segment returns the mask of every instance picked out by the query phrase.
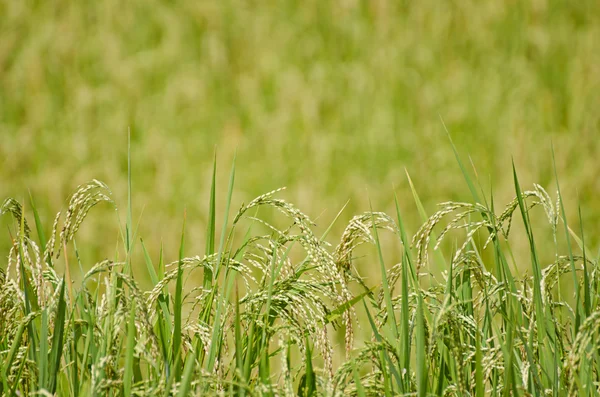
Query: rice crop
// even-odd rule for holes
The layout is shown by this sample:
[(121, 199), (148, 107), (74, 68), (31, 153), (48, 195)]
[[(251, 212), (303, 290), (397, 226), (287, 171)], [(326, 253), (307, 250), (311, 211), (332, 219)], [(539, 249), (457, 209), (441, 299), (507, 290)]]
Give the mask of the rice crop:
[[(274, 396), (415, 396), (532, 396), (595, 395), (600, 392), (600, 317), (598, 257), (587, 250), (583, 227), (569, 227), (558, 182), (553, 196), (539, 184), (523, 190), (513, 166), (515, 199), (500, 205), (482, 191), (460, 163), (472, 200), (468, 202), (443, 202), (432, 216), (427, 216), (414, 189), (415, 204), (425, 221), (412, 238), (406, 230), (398, 201), (393, 215), (371, 209), (352, 218), (338, 242), (315, 234), (313, 221), (275, 189), (230, 212), (236, 166), (231, 170), (227, 197), (216, 197), (214, 166), (208, 208), (205, 252), (188, 256), (185, 247), (185, 217), (178, 258), (152, 257), (133, 224), (130, 178), (126, 220), (114, 258), (104, 258), (95, 263), (82, 263), (76, 234), (95, 206), (116, 206), (108, 186), (96, 179), (76, 189), (63, 213), (58, 213), (49, 231), (40, 220), (33, 198), (24, 203), (10, 198), (3, 202), (0, 213), (13, 218), (12, 246), (0, 274), (0, 395), (123, 396), (175, 395)], [(546, 218), (556, 246), (538, 247), (530, 217), (537, 212)], [(529, 256), (516, 256), (511, 249), (512, 233), (528, 241)], [(389, 264), (385, 239), (390, 237), (402, 260)], [(152, 287), (143, 289), (138, 282), (140, 268), (146, 271)], [(277, 222), (265, 222), (257, 210), (277, 212)], [(540, 250), (555, 252), (553, 263), (541, 263)], [(224, 220), (216, 219), (216, 203), (226, 206)], [(361, 274), (355, 262), (364, 261), (372, 274)], [(144, 263), (135, 263), (135, 249), (143, 251)], [(342, 343), (343, 355), (335, 354), (336, 344)]]

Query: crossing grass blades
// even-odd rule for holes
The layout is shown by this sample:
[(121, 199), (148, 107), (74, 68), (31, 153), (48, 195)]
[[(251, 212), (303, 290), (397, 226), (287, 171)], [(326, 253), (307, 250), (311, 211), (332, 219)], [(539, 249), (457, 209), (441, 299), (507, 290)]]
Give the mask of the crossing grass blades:
[[(229, 215), (236, 169), (232, 168), (222, 224), (217, 235), (215, 180), (216, 166), (213, 170), (205, 253), (186, 257), (184, 225), (178, 257), (168, 261), (162, 253), (154, 258), (133, 231), (130, 190), (126, 224), (122, 233), (124, 252), (114, 260), (104, 259), (95, 264), (80, 263), (75, 235), (90, 211), (97, 205), (116, 206), (106, 185), (95, 180), (76, 189), (64, 214), (58, 213), (47, 236), (32, 198), (26, 203), (6, 199), (0, 210), (13, 218), (12, 247), (0, 274), (0, 395), (118, 396), (178, 395), (271, 396), (360, 396), (391, 395), (500, 396), (595, 395), (600, 389), (600, 317), (598, 257), (586, 250), (583, 227), (576, 232), (567, 224), (558, 183), (554, 200), (540, 185), (523, 191), (513, 167), (516, 198), (502, 207), (481, 193), (459, 160), (472, 200), (467, 202), (445, 202), (428, 218), (413, 187), (416, 208), (423, 216), (423, 225), (411, 239), (404, 227), (398, 201), (395, 215), (370, 210), (351, 219), (339, 242), (330, 244), (327, 232), (318, 237), (308, 216), (280, 197), (280, 190), (269, 192), (240, 207), (230, 220)], [(554, 263), (541, 263), (530, 216), (536, 210), (546, 217), (557, 246), (542, 249), (557, 251)], [(357, 270), (355, 249), (364, 244), (372, 246), (369, 269), (379, 269), (381, 284), (371, 285)], [(515, 258), (508, 237), (516, 228), (527, 241), (530, 255)], [(402, 257), (399, 264), (388, 263), (381, 235), (391, 233)], [(257, 210), (270, 208), (280, 215), (279, 227), (256, 216)], [(132, 271), (146, 271), (152, 287), (142, 290)], [(132, 253), (135, 246), (143, 252), (144, 263), (134, 263)], [(344, 352), (335, 357), (336, 334), (343, 340)], [(74, 265), (87, 270), (72, 283)], [(451, 235), (453, 250), (437, 249)], [(445, 270), (436, 275), (432, 268)]]

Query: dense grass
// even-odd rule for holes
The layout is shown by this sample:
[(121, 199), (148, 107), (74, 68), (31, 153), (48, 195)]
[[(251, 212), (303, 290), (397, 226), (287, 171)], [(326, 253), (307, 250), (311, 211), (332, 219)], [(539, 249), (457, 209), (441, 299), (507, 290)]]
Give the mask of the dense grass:
[[(551, 198), (540, 185), (524, 191), (513, 171), (515, 198), (502, 206), (481, 190), (460, 162), (472, 201), (443, 203), (433, 215), (426, 217), (416, 190), (413, 196), (425, 223), (410, 240), (398, 204), (393, 215), (371, 210), (350, 220), (338, 244), (328, 244), (329, 227), (321, 237), (314, 234), (312, 221), (293, 205), (277, 197), (280, 191), (269, 192), (241, 206), (231, 219), (229, 215), (236, 170), (232, 167), (227, 196), (217, 197), (214, 167), (208, 204), (204, 254), (186, 257), (186, 217), (180, 237), (179, 258), (151, 257), (133, 222), (131, 185), (122, 240), (113, 259), (92, 264), (79, 260), (86, 247), (77, 245), (75, 235), (87, 214), (96, 205), (115, 206), (107, 186), (96, 180), (77, 188), (64, 215), (58, 214), (51, 230), (40, 221), (33, 199), (23, 203), (8, 198), (1, 208), (14, 219), (8, 265), (0, 271), (0, 393), (25, 395), (35, 392), (72, 396), (97, 395), (332, 395), (491, 395), (495, 396), (594, 395), (600, 391), (600, 357), (597, 343), (600, 329), (598, 257), (587, 249), (582, 227), (569, 228), (558, 184), (558, 197)], [(537, 212), (545, 217), (556, 244), (539, 246), (530, 217)], [(527, 256), (513, 254), (508, 236), (517, 227), (530, 248)], [(372, 246), (361, 275), (355, 265), (363, 243)], [(281, 219), (271, 224), (256, 216), (258, 209), (274, 209)], [(437, 250), (434, 260), (428, 255), (443, 239), (451, 239), (453, 250)], [(143, 291), (137, 282), (142, 268), (152, 282), (151, 288)], [(402, 260), (399, 264), (387, 263), (388, 250), (399, 250)], [(539, 261), (541, 251), (553, 251), (554, 261), (548, 264)], [(216, 219), (216, 202), (226, 205), (224, 220)], [(142, 251), (146, 263), (135, 263), (132, 254), (135, 249)], [(392, 235), (392, 245), (384, 249), (383, 235)], [(337, 344), (343, 344), (342, 356), (333, 354)], [(431, 269), (445, 269), (441, 275)]]
[[(3, 0), (0, 7), (0, 197), (21, 197), (28, 188), (36, 196), (41, 219), (48, 223), (74, 187), (96, 177), (111, 186), (117, 202), (125, 203), (126, 152), (123, 148), (129, 126), (133, 132), (136, 198), (134, 211), (153, 214), (140, 223), (140, 231), (154, 248), (164, 239), (167, 251), (178, 245), (181, 213), (188, 208), (189, 249), (200, 253), (207, 219), (204, 204), (215, 144), (225, 165), (237, 149), (240, 164), (234, 199), (235, 206), (277, 186), (288, 186), (286, 196), (319, 222), (330, 218), (350, 198), (347, 215), (364, 211), (368, 204), (365, 186), (375, 207), (394, 213), (393, 184), (402, 204), (412, 199), (403, 171), (408, 167), (426, 208), (432, 209), (440, 199), (466, 200), (452, 154), (446, 148), (440, 114), (460, 147), (471, 156), (501, 202), (510, 200), (514, 192), (509, 166), (512, 155), (525, 185), (550, 186), (553, 176), (548, 146), (551, 138), (558, 149), (557, 166), (566, 191), (578, 191), (589, 224), (600, 222), (598, 173), (600, 95), (600, 4), (597, 0), (459, 1), (345, 0), (266, 0), (177, 1), (145, 0), (59, 3)], [(98, 215), (79, 236), (80, 243), (106, 257), (113, 250), (102, 242), (114, 240), (113, 217)], [(339, 238), (348, 219), (346, 212), (331, 232)], [(416, 227), (420, 219), (413, 211), (404, 211), (407, 223)], [(574, 194), (564, 196), (569, 209), (577, 206)], [(224, 174), (219, 193), (225, 196), (227, 182)], [(1, 239), (2, 248), (9, 249), (8, 239)]]
[[(551, 0), (511, 1), (267, 0), (177, 1), (148, 0), (52, 3), (28, 0), (0, 2), (0, 197), (16, 197), (2, 204), (3, 226), (9, 226), (0, 248), (9, 261), (0, 267), (0, 394), (46, 391), (62, 395), (273, 394), (321, 394), (592, 395), (598, 386), (598, 255), (599, 233), (584, 236), (582, 223), (595, 226), (600, 218), (598, 198), (600, 99), (600, 2), (592, 0), (574, 2)], [(476, 180), (445, 143), (445, 125), (482, 173)], [(215, 144), (224, 163), (238, 156), (235, 173), (213, 172)], [(124, 150), (128, 128), (136, 151)], [(253, 198), (278, 186), (290, 189)], [(74, 186), (83, 183), (67, 203), (63, 202)], [(116, 202), (127, 209), (115, 217)], [(511, 155), (520, 173), (510, 172)], [(554, 180), (561, 174), (562, 197)], [(550, 141), (558, 150), (553, 162)], [(54, 219), (56, 208), (68, 209)]]

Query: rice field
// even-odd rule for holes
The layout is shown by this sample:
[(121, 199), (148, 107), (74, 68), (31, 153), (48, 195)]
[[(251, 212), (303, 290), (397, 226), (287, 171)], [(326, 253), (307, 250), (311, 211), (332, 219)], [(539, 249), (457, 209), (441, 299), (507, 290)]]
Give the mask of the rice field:
[(593, 229), (600, 219), (600, 139), (600, 4), (595, 0), (458, 1), (322, 0), (239, 0), (166, 2), (159, 0), (49, 2), (0, 0), (0, 227), (0, 396), (187, 396), (600, 396), (600, 274), (600, 235)]
[[(52, 226), (41, 223), (33, 198), (25, 202), (6, 198), (0, 212), (12, 218), (12, 247), (0, 280), (0, 392), (4, 395), (168, 395), (317, 396), (417, 395), (466, 396), (595, 395), (600, 392), (598, 334), (600, 327), (598, 254), (587, 249), (582, 225), (568, 225), (559, 184), (554, 198), (538, 184), (524, 190), (513, 167), (515, 199), (501, 204), (484, 194), (457, 155), (472, 200), (461, 202), (444, 202), (434, 214), (426, 216), (416, 190), (413, 199), (425, 222), (412, 237), (406, 232), (401, 211), (390, 214), (370, 210), (351, 218), (338, 242), (328, 238), (330, 227), (321, 236), (314, 233), (311, 219), (276, 190), (259, 196), (235, 210), (230, 207), (235, 179), (235, 164), (230, 171), (227, 197), (216, 197), (216, 162), (207, 204), (208, 220), (204, 252), (187, 253), (184, 216), (178, 258), (151, 257), (133, 222), (131, 189), (115, 256), (93, 264), (81, 263), (79, 252), (86, 248), (76, 244), (77, 231), (97, 206), (117, 207), (109, 187), (96, 179), (79, 187), (70, 198), (66, 212), (57, 214)], [(542, 263), (531, 216), (537, 212), (544, 216), (556, 244), (542, 249), (554, 252), (553, 263)], [(513, 255), (509, 237), (516, 227), (529, 244), (529, 256)], [(390, 264), (381, 236), (390, 235), (402, 261)], [(259, 208), (276, 212), (276, 224), (257, 216)], [(137, 281), (142, 270), (151, 280), (151, 288), (143, 289)], [(359, 252), (370, 252), (361, 271), (356, 267)], [(225, 202), (224, 219), (216, 219), (216, 202)], [(133, 250), (143, 251), (144, 265), (133, 263)], [(453, 239), (452, 250), (438, 250), (441, 241)], [(340, 346), (344, 352), (334, 359), (334, 350)], [(373, 283), (373, 273), (378, 271), (381, 282)], [(445, 271), (433, 272), (434, 261)], [(215, 233), (220, 221), (222, 233)]]

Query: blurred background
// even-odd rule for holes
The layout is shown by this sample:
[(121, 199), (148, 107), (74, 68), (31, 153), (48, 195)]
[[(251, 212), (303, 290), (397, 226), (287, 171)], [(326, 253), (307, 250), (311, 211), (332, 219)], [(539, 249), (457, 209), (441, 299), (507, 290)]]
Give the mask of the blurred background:
[[(445, 123), (464, 161), (475, 165), (484, 190), (493, 188), (498, 207), (514, 197), (511, 158), (515, 163), (524, 189), (538, 182), (555, 196), (551, 143), (555, 147), (557, 169), (570, 221), (578, 228), (577, 206), (580, 202), (586, 229), (593, 232), (600, 219), (600, 21), (600, 3), (595, 0), (566, 1), (560, 0), (502, 1), (279, 0), (163, 1), (158, 0), (49, 2), (0, 0), (0, 198), (11, 196), (23, 201), (31, 190), (48, 232), (55, 213), (67, 207), (67, 198), (78, 185), (96, 177), (110, 185), (124, 222), (127, 203), (127, 131), (132, 133), (134, 223), (154, 256), (164, 240), (167, 260), (176, 260), (184, 208), (187, 212), (186, 254), (202, 254), (213, 158), (216, 150), (218, 173), (218, 210), (222, 214), (229, 170), (237, 150), (236, 182), (231, 212), (257, 195), (286, 185), (289, 189), (278, 195), (298, 205), (324, 230), (347, 200), (351, 200), (332, 233), (334, 243), (351, 216), (373, 208), (394, 214), (395, 191), (410, 231), (415, 232), (420, 223), (404, 169), (408, 171), (429, 214), (436, 210), (435, 203), (451, 200), (470, 200), (471, 196), (457, 164), (441, 120)], [(119, 230), (113, 210), (104, 206), (93, 211), (78, 235), (78, 245), (91, 260), (114, 256)], [(5, 225), (0, 247), (6, 255), (11, 242)], [(589, 232), (587, 242), (595, 248), (599, 235)]]

